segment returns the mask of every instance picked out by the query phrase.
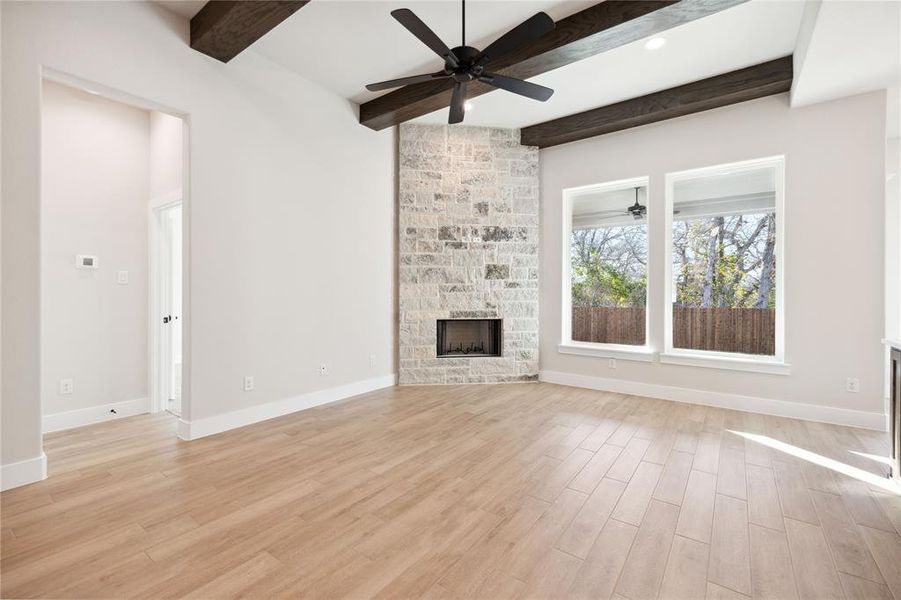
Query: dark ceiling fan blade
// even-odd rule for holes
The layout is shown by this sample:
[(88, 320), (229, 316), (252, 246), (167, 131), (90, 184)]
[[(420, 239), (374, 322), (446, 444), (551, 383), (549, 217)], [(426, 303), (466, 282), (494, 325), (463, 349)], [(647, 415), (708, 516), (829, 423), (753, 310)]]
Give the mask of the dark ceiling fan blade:
[(400, 87), (407, 85), (448, 77), (449, 75), (442, 71), (435, 73), (418, 75), (400, 78), (366, 85), (366, 89), (370, 91), (378, 91)]
[(457, 66), (458, 63), (456, 57), (443, 41), (420, 19), (410, 9), (402, 8), (391, 12), (392, 16), (418, 39), (453, 66)]
[(537, 39), (555, 28), (555, 22), (545, 12), (539, 12), (515, 27), (499, 38), (483, 50), (475, 60), (475, 64), (480, 65), (505, 54)]
[(450, 110), (448, 124), (455, 124), (463, 121), (465, 109), (464, 107), (466, 96), (467, 86), (467, 82), (456, 82), (454, 86), (450, 107)]
[(493, 86), (513, 93), (544, 102), (548, 100), (554, 93), (553, 89), (526, 81), (490, 73), (486, 73), (479, 77), (479, 80)]

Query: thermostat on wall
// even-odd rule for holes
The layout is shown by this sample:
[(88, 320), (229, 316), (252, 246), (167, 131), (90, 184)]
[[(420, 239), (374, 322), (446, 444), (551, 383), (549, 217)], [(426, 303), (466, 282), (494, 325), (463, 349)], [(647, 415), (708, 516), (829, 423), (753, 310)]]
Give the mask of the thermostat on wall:
[(76, 255), (76, 268), (81, 269), (98, 269), (98, 260), (96, 255)]

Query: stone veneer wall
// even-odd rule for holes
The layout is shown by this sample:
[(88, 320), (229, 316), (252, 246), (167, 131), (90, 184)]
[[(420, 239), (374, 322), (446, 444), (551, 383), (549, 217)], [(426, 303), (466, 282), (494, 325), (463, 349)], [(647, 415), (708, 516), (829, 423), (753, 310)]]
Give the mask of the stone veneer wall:
[[(399, 381), (403, 384), (486, 383), (536, 380), (538, 375), (538, 323), (539, 213), (538, 148), (519, 145), (519, 130), (404, 124), (399, 131)], [(499, 358), (436, 358), (436, 320), (443, 318), (503, 318), (503, 356)]]

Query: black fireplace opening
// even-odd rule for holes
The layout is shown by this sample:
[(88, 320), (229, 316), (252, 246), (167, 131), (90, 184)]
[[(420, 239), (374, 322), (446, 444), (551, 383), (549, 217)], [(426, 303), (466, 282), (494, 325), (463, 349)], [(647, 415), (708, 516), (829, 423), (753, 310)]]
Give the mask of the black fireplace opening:
[(502, 319), (438, 319), (437, 324), (437, 357), (498, 357), (502, 355)]

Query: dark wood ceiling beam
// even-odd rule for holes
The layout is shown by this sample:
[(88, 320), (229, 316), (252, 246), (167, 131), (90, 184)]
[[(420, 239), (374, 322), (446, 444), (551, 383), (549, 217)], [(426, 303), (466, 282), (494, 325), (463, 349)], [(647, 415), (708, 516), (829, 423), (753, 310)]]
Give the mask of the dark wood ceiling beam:
[[(490, 63), (488, 67), (490, 71), (517, 78), (527, 79), (569, 64), (696, 20), (742, 3), (748, 0), (606, 0), (557, 22), (555, 30), (533, 43)], [(449, 105), (453, 82), (449, 80), (439, 80), (404, 87), (362, 104), (360, 108), (360, 122), (370, 128), (380, 130), (424, 115)], [(472, 98), (495, 90), (495, 88), (477, 82), (469, 84), (468, 97)]]
[(521, 130), (521, 144), (544, 148), (704, 111), (728, 105), (789, 91), (793, 77), (792, 56), (782, 58), (644, 96), (526, 127)]
[(194, 49), (223, 62), (229, 61), (310, 1), (308, 0), (244, 0), (210, 0), (190, 21), (190, 45)]

